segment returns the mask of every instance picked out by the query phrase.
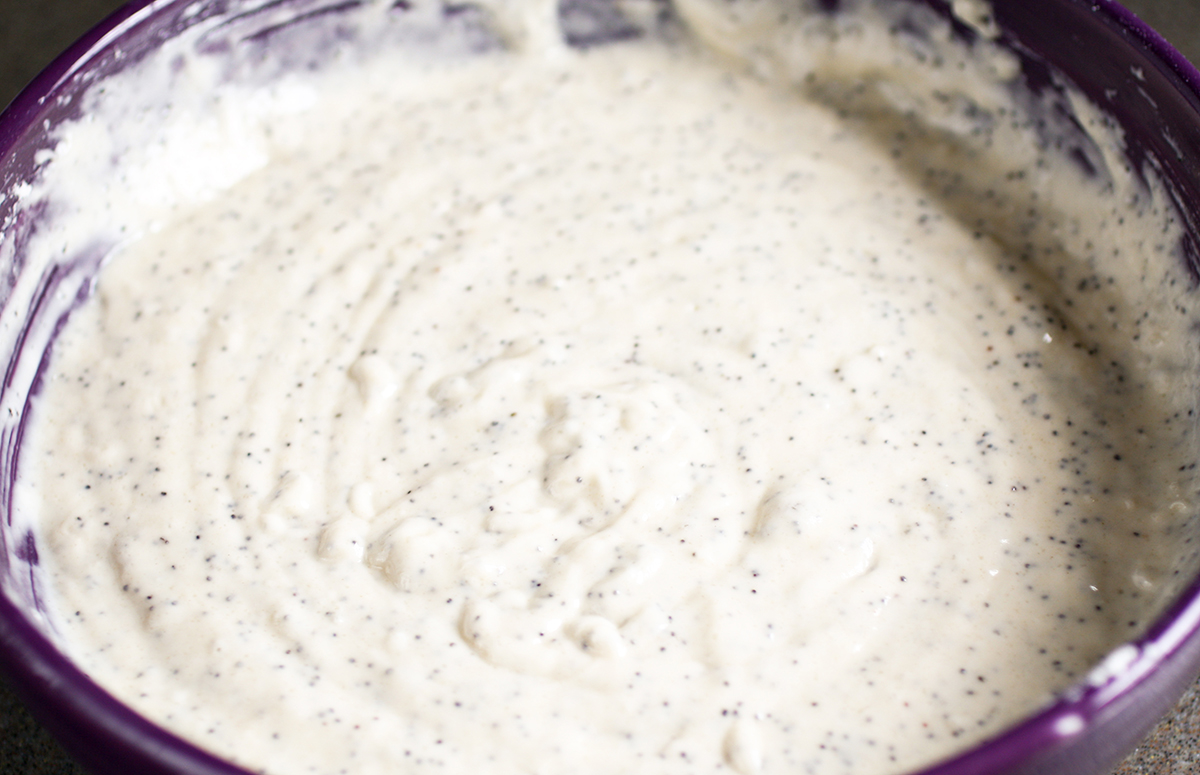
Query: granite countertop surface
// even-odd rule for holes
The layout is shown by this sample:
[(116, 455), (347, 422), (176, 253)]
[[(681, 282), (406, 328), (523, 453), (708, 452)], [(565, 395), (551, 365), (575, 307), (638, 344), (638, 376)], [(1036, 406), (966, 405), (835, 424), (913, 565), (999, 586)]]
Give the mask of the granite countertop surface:
[[(20, 89), (71, 42), (122, 4), (117, 0), (0, 0), (0, 106), (7, 105)], [(1177, 706), (1119, 766), (1110, 775), (1188, 775), (1200, 772), (1200, 680), (1185, 693)], [(0, 775), (85, 775), (84, 770), (76, 764), (29, 714), (19, 699), (12, 693), (4, 677), (0, 675)], [(1192, 61), (1200, 64), (1200, 0), (1128, 0), (1124, 4), (1152, 26)]]

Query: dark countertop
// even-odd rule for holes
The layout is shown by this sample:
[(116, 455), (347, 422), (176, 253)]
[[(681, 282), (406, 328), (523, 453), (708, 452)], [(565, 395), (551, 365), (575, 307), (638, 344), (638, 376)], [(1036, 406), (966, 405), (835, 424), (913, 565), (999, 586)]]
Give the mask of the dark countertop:
[[(94, 24), (123, 4), (118, 0), (0, 0), (0, 106), (6, 105), (45, 65)], [(1181, 775), (1200, 772), (1200, 680), (1186, 693), (1175, 709), (1111, 775)], [(86, 775), (27, 712), (20, 700), (12, 694), (5, 679), (0, 675), (0, 775)], [(1125, 5), (1156, 29), (1192, 61), (1200, 63), (1200, 0), (1126, 0)]]

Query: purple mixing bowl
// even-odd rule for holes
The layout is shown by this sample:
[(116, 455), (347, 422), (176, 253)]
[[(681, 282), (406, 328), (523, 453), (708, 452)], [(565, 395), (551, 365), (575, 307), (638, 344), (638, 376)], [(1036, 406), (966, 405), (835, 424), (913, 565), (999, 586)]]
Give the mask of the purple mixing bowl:
[[(43, 584), (34, 534), (13, 521), (12, 504), (27, 406), (38, 392), (49, 338), (34, 336), (30, 318), (48, 315), (61, 326), (67, 310), (49, 312), (52, 297), (85, 298), (104, 250), (93, 250), (42, 273), (16, 327), (0, 390), (0, 403), (10, 409), (0, 423), (0, 667), (36, 716), (86, 768), (96, 773), (193, 774), (230, 775), (243, 772), (160, 729), (119, 703), (72, 664), (58, 649), (40, 592)], [(1193, 277), (1200, 278), (1200, 73), (1156, 34), (1119, 5), (1105, 0), (994, 0), (994, 14), (1002, 32), (1000, 42), (1020, 56), (1026, 85), (1053, 105), (1064, 78), (1104, 108), (1124, 129), (1129, 161), (1135, 171), (1155, 170), (1163, 179), (1186, 230), (1178, 251)], [(1108, 670), (1064, 693), (1057, 703), (1000, 735), (919, 775), (1099, 775), (1115, 764), (1175, 702), (1200, 671), (1200, 578), (1195, 578), (1144, 636), (1121, 651)], [(355, 8), (362, 0), (178, 0), (171, 2), (136, 0), (113, 15), (60, 56), (0, 116), (0, 298), (10, 322), (16, 287), (26, 271), (24, 247), (38, 228), (39, 210), (18, 214), (11, 192), (37, 175), (39, 150), (49, 146), (52, 127), (77, 117), (82, 94), (95, 82), (123, 69), (193, 24), (264, 8), (272, 20), (305, 21)], [(266, 21), (238, 40), (260, 44), (280, 25)], [(927, 5), (949, 18), (950, 0), (894, 0)], [(563, 0), (589, 14), (605, 0)], [(955, 32), (969, 42), (976, 32), (959, 24)], [(839, 0), (820, 0), (819, 6), (836, 13)], [(1199, 555), (1193, 552), (1185, 563), (1194, 569)]]

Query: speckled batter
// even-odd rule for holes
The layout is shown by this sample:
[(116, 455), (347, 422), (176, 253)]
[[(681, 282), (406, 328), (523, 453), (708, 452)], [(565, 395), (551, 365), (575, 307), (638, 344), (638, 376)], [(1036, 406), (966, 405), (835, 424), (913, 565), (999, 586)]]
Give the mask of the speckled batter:
[[(1142, 627), (1172, 555), (1164, 543), (1189, 503), (1190, 405), (1171, 395), (1187, 349), (1162, 213), (1048, 154), (984, 192), (962, 182), (954, 166), (976, 163), (933, 130), (896, 114), (863, 119), (778, 78), (751, 75), (678, 33), (668, 38), (575, 48), (534, 44), (405, 70), (388, 58), (315, 84), (301, 133), (281, 123), (267, 145), (269, 160), (204, 202), (176, 207), (120, 251), (60, 338), (30, 439), (24, 491), (39, 513), (68, 642), (98, 681), (168, 727), (249, 767), (275, 773), (896, 773), (959, 750), (1032, 712)], [(688, 3), (695, 29), (718, 29), (710, 6)], [(1150, 290), (1123, 296), (1131, 274)]]

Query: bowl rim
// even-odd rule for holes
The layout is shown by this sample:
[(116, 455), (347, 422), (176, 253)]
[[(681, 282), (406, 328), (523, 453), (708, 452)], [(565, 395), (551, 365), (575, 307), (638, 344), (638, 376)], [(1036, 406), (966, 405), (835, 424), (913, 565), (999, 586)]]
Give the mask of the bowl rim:
[[(80, 761), (103, 772), (176, 773), (190, 775), (248, 775), (248, 771), (215, 756), (146, 719), (103, 689), (61, 652), (10, 598), (6, 586), (0, 583), (0, 668), (31, 712)], [(1049, 706), (969, 748), (924, 768), (912, 771), (910, 775), (983, 775), (1006, 772), (1039, 752), (1064, 744), (1093, 724), (1110, 707), (1139, 690), (1156, 670), (1189, 644), (1200, 644), (1200, 577), (1199, 573), (1141, 636), (1116, 649), (1107, 661), (1070, 687)], [(85, 67), (155, 12), (190, 0), (130, 0), (85, 33), (35, 76), (0, 113), (0, 161), (6, 159), (46, 107)], [(1200, 71), (1153, 28), (1115, 0), (1055, 0), (1064, 4), (1084, 5), (1123, 33), (1192, 100), (1200, 121)], [(107, 753), (99, 758), (88, 754), (89, 746), (103, 745)], [(943, 0), (897, 0), (948, 5)], [(4, 549), (4, 534), (0, 530), (0, 550)]]
[(136, 18), (152, 11), (151, 6), (161, 4), (161, 0), (129, 0), (92, 27), (34, 76), (0, 113), (0, 158), (4, 158), (19, 139), (46, 101), (95, 55), (136, 22)]

